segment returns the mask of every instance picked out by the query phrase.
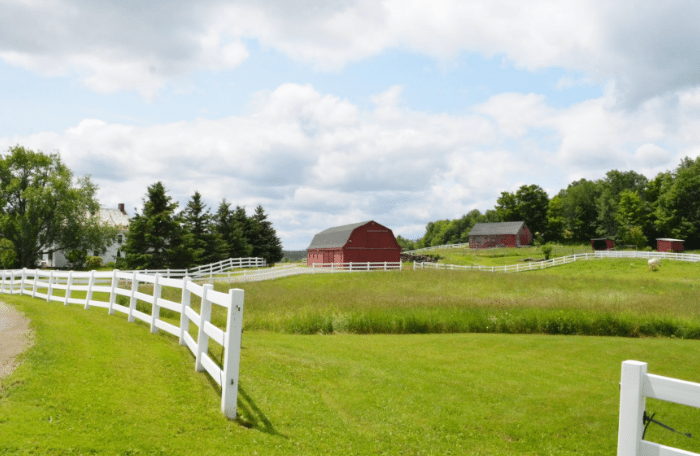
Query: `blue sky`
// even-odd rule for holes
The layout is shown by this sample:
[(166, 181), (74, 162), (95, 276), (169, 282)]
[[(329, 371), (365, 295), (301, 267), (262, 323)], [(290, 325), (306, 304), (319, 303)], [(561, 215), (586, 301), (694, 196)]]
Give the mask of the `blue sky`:
[(206, 1), (149, 2), (65, 0), (0, 0), (0, 151), (17, 144), (47, 152), (57, 151), (77, 176), (89, 174), (100, 187), (99, 200), (108, 208), (124, 202), (130, 213), (140, 209), (148, 186), (160, 180), (182, 207), (197, 189), (213, 211), (223, 199), (252, 211), (258, 203), (264, 206), (286, 249), (304, 249), (316, 232), (337, 225), (373, 219), (407, 238), (420, 238), (428, 221), (457, 218), (473, 209), (492, 209), (501, 192), (536, 183), (552, 196), (576, 178), (598, 179), (611, 169), (640, 171), (649, 177), (677, 166), (683, 156), (700, 156), (700, 74), (697, 70), (700, 42), (692, 17), (698, 17), (700, 4), (677, 1), (657, 3), (582, 1), (408, 1)]

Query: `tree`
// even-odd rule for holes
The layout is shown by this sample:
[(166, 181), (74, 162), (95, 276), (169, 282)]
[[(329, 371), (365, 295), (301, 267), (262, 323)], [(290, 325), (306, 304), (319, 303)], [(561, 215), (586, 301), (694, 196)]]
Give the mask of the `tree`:
[(252, 256), (264, 258), (267, 264), (271, 265), (282, 260), (283, 256), (282, 245), (280, 240), (277, 236), (271, 222), (267, 220), (267, 217), (262, 206), (258, 205), (254, 213), (250, 219), (254, 228), (255, 238), (251, 243), (253, 247)]
[(6, 155), (0, 158), (0, 234), (14, 245), (16, 256), (13, 266), (30, 268), (35, 266), (41, 253), (50, 253), (61, 250), (105, 251), (107, 245), (116, 238), (117, 230), (100, 225), (98, 214), (100, 206), (95, 196), (97, 188), (87, 175), (74, 181), (72, 172), (63, 164), (58, 153), (47, 155), (40, 151), (35, 152), (18, 145), (9, 149)]
[(694, 249), (700, 247), (700, 156), (694, 160), (685, 157), (673, 174), (673, 180), (663, 191), (658, 200), (657, 212), (657, 227), (664, 237), (672, 237), (685, 240), (685, 249)]
[(547, 215), (549, 200), (547, 193), (540, 187), (536, 185), (522, 185), (515, 194), (506, 192), (502, 192), (500, 197), (497, 201), (496, 211), (500, 214), (502, 221), (506, 222), (513, 221), (524, 221), (532, 233), (544, 231), (547, 225)]
[(186, 230), (192, 235), (192, 246), (193, 262), (198, 265), (214, 263), (222, 260), (226, 258), (227, 250), (227, 245), (220, 235), (215, 231), (211, 215), (202, 200), (201, 195), (197, 190), (188, 203), (183, 213), (183, 218)]
[(600, 193), (599, 186), (594, 182), (584, 179), (572, 183), (565, 189), (560, 191), (558, 195), (561, 203), (560, 215), (563, 222), (564, 231), (568, 230), (572, 233), (570, 240), (578, 242), (587, 242), (592, 238), (596, 237), (597, 220), (598, 216), (596, 205), (596, 201)]
[(135, 214), (130, 224), (124, 251), (128, 268), (139, 269), (187, 268), (192, 266), (194, 260), (192, 235), (184, 229), (182, 220), (175, 212), (178, 206), (178, 202), (172, 202), (172, 198), (168, 196), (162, 182), (158, 182), (148, 187), (147, 196), (144, 200), (143, 214)]
[(412, 241), (402, 237), (403, 236), (399, 235), (396, 238), (397, 242), (400, 246), (402, 250), (403, 251), (407, 251), (414, 250), (415, 248), (415, 243)]
[(646, 177), (633, 171), (621, 172), (616, 170), (612, 170), (606, 173), (606, 178), (598, 182), (600, 193), (596, 201), (597, 211), (598, 212), (597, 221), (598, 226), (596, 231), (598, 235), (603, 236), (617, 237), (619, 226), (617, 214), (620, 200), (620, 196), (624, 191), (635, 192), (640, 196), (643, 197), (648, 181)]
[(245, 236), (244, 229), (244, 223), (246, 227), (249, 221), (245, 215), (245, 210), (241, 208), (243, 212), (242, 215), (244, 222), (239, 222), (234, 212), (231, 211), (230, 204), (224, 199), (220, 205), (215, 216), (215, 230), (224, 242), (226, 246), (226, 258), (243, 258), (250, 257), (252, 251), (252, 247), (248, 242)]

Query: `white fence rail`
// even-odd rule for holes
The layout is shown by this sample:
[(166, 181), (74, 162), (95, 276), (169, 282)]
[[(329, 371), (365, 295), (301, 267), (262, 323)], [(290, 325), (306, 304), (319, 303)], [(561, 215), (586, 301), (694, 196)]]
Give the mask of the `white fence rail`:
[[(108, 309), (109, 314), (120, 312), (126, 314), (130, 323), (138, 319), (148, 324), (152, 333), (162, 330), (178, 337), (181, 345), (187, 346), (196, 357), (195, 370), (206, 371), (222, 388), (221, 410), (228, 418), (236, 418), (236, 413), (244, 292), (239, 289), (232, 289), (226, 294), (214, 291), (211, 284), (198, 285), (186, 277), (182, 279), (166, 278), (159, 274), (149, 275), (136, 272), (109, 271), (105, 272), (69, 272), (22, 269), (1, 272), (0, 293), (25, 295), (63, 303), (81, 305), (85, 308), (100, 307)], [(225, 331), (211, 323), (212, 305), (217, 305), (227, 309), (226, 326)], [(208, 355), (210, 339), (223, 347), (224, 352), (223, 369), (219, 367)], [(161, 297), (162, 287), (173, 287), (181, 290), (181, 302), (177, 303)], [(180, 314), (179, 327), (160, 319), (160, 308), (168, 309)], [(200, 313), (196, 312), (191, 305), (191, 294), (201, 297)], [(138, 300), (151, 304), (151, 314), (137, 310)], [(145, 293), (138, 288), (142, 283), (154, 286), (152, 294)], [(190, 322), (197, 326), (197, 339), (193, 338), (189, 333)], [(116, 303), (118, 295), (128, 298), (128, 306)], [(75, 292), (84, 292), (84, 297), (74, 297)], [(100, 293), (105, 300), (98, 299), (96, 293)]]
[(352, 263), (339, 263), (315, 264), (310, 267), (297, 264), (293, 264), (280, 266), (258, 270), (235, 272), (229, 272), (226, 274), (220, 274), (204, 280), (230, 282), (228, 283), (243, 282), (248, 282), (270, 280), (294, 275), (322, 273), (337, 273), (388, 270), (402, 270), (402, 262), (392, 262), (358, 263), (354, 262)]
[(576, 254), (543, 261), (522, 263), (513, 265), (495, 266), (471, 265), (457, 265), (438, 263), (423, 263), (413, 262), (413, 270), (418, 268), (425, 269), (472, 270), (490, 272), (520, 272), (541, 269), (571, 263), (580, 260), (585, 260), (607, 258), (638, 258), (649, 259), (654, 258), (675, 260), (679, 261), (700, 262), (700, 255), (692, 254), (661, 252), (617, 251), (595, 251), (597, 252)]
[(433, 250), (441, 249), (464, 248), (469, 248), (470, 243), (460, 243), (458, 244), (453, 244), (434, 246), (421, 248), (419, 249), (403, 251), (400, 253), (405, 253), (409, 254), (417, 252)]
[(232, 269), (258, 267), (266, 267), (266, 261), (262, 258), (230, 258), (219, 262), (196, 267), (189, 270), (189, 275), (196, 278), (208, 276), (211, 277), (215, 274), (223, 273), (224, 271)]
[(644, 426), (643, 421), (643, 416), (646, 406), (646, 398), (654, 398), (665, 401), (700, 408), (700, 384), (651, 374), (647, 374), (647, 363), (636, 361), (623, 361), (622, 366), (620, 392), (620, 408), (617, 456), (628, 456), (654, 455), (663, 456), (697, 456), (699, 454), (654, 443), (642, 439)]
[(180, 278), (189, 277), (196, 278), (211, 277), (215, 274), (223, 273), (224, 271), (232, 269), (245, 268), (266, 267), (266, 260), (262, 258), (230, 258), (219, 262), (200, 266), (188, 269), (150, 269), (138, 270), (137, 273), (148, 274), (158, 274), (167, 278)]

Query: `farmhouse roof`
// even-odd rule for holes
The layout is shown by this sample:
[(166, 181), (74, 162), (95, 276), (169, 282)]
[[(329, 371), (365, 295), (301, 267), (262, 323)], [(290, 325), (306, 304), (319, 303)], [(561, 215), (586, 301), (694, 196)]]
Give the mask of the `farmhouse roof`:
[(119, 209), (111, 209), (101, 208), (99, 211), (98, 216), (101, 224), (122, 229), (127, 229), (129, 225), (129, 219), (128, 215), (123, 212)]
[(490, 235), (498, 235), (517, 234), (524, 227), (524, 221), (518, 221), (514, 222), (488, 223), (476, 223), (469, 233), (469, 236)]
[(347, 242), (354, 229), (372, 222), (372, 220), (368, 221), (329, 228), (315, 235), (308, 249), (336, 248), (343, 247)]

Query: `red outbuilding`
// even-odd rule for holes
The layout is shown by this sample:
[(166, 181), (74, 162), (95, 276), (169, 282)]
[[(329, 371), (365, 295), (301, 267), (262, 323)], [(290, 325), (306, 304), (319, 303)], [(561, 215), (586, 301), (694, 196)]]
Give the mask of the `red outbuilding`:
[(591, 240), (591, 245), (594, 250), (614, 250), (614, 240), (607, 238), (595, 238)]
[(657, 238), (657, 252), (673, 252), (680, 253), (684, 251), (684, 246), (683, 244), (684, 240), (668, 238)]
[(500, 247), (519, 247), (528, 245), (532, 240), (532, 234), (523, 221), (516, 222), (488, 223), (476, 223), (469, 234), (470, 249)]
[(308, 249), (307, 258), (307, 265), (318, 263), (347, 263), (384, 262), (400, 262), (400, 256), (401, 248), (394, 236), (392, 230), (374, 221), (367, 221), (358, 223), (330, 228), (315, 235)]

